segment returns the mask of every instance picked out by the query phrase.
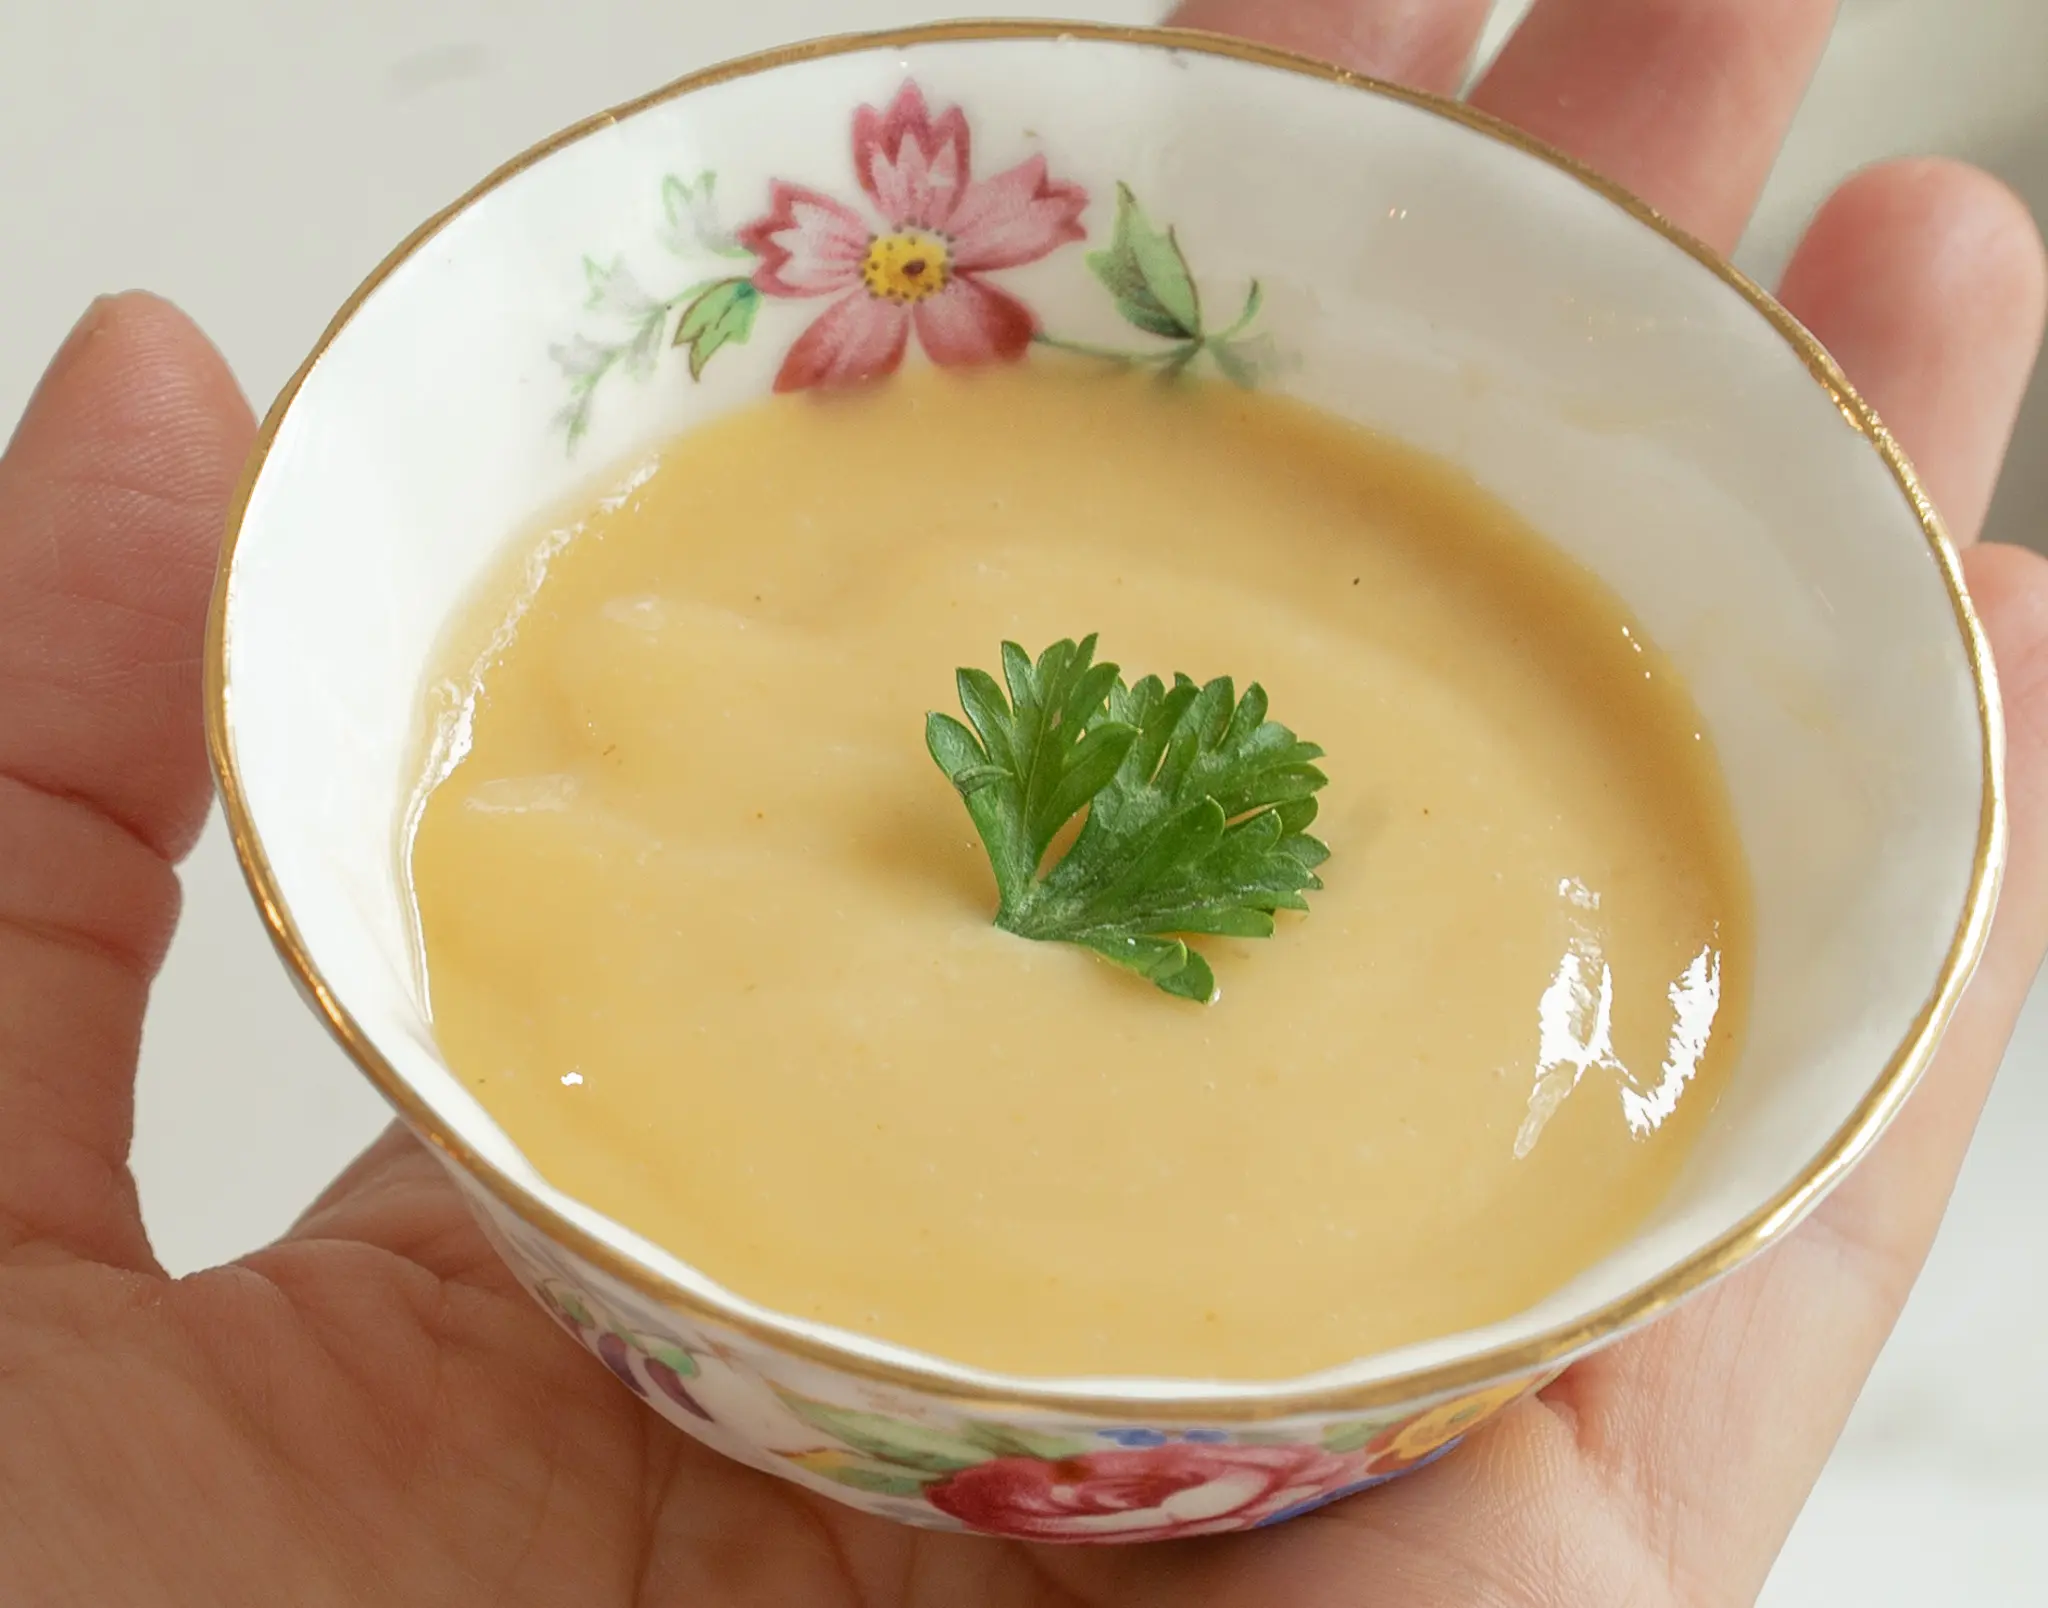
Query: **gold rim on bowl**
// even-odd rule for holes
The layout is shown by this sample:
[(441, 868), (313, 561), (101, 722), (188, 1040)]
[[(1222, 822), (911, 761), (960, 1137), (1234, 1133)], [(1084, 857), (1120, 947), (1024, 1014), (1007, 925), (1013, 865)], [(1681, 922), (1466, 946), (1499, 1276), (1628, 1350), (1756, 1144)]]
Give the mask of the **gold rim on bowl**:
[[(714, 66), (575, 124), (514, 157), (407, 237), (346, 301), (265, 417), (230, 508), (208, 624), (204, 665), (206, 738), (235, 852), (275, 946), (341, 1045), (407, 1122), (524, 1223), (659, 1304), (740, 1333), (759, 1343), (880, 1383), (922, 1391), (977, 1410), (1141, 1414), (1149, 1420), (1257, 1420), (1394, 1407), (1552, 1368), (1658, 1315), (1786, 1235), (1869, 1150), (1905, 1102), (1933, 1054), (1986, 943), (2005, 859), (2004, 742), (1999, 697), (1989, 647), (1964, 585), (1959, 556), (1902, 450), (1818, 341), (1764, 290), (1722, 257), (1621, 187), (1519, 130), (1460, 102), (1235, 38), (1183, 30), (1062, 23), (989, 21), (947, 23), (813, 40)], [(1452, 1361), (1358, 1383), (1279, 1382), (1231, 1387), (1190, 1381), (1184, 1389), (1083, 1388), (1065, 1380), (999, 1376), (931, 1359), (898, 1362), (828, 1338), (793, 1320), (741, 1307), (677, 1283), (573, 1223), (496, 1167), (438, 1117), (377, 1050), (320, 974), (282, 897), (245, 799), (229, 726), (225, 623), (238, 541), (252, 494), (283, 421), (309, 374), (369, 297), (426, 242), (471, 205), (555, 152), (624, 118), (709, 87), (794, 64), (847, 54), (936, 43), (1066, 38), (1223, 57), (1353, 88), (1426, 110), (1553, 166), (1676, 245), (1741, 295), (1794, 350), (1852, 427), (1868, 439), (1914, 511), (1948, 590), (1975, 684), (1984, 760), (1981, 818), (1968, 895), (1940, 975), (1905, 1036), (1856, 1110), (1788, 1187), (1719, 1238), (1647, 1283), (1562, 1326)]]

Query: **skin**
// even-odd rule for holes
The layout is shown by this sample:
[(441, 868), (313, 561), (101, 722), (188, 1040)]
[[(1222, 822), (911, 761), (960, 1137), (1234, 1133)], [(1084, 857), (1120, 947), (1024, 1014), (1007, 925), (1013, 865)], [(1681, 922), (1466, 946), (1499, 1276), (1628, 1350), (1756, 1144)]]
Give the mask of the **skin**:
[[(2048, 934), (2048, 562), (2018, 549), (1975, 547), (1966, 568), (2000, 661), (2011, 741), (2012, 865), (1991, 948), (1936, 1065), (1876, 1153), (1790, 1241), (1655, 1327), (1579, 1366), (1427, 1472), (1271, 1533), (1143, 1549), (1047, 1549), (918, 1533), (861, 1517), (704, 1452), (622, 1391), (514, 1288), (429, 1158), (394, 1131), (338, 1180), (283, 1240), (229, 1266), (173, 1281), (153, 1261), (126, 1166), (140, 1016), (178, 907), (174, 862), (193, 842), (209, 799), (198, 712), (202, 617), (227, 496), (253, 431), (249, 411), (220, 357), (165, 303), (129, 295), (94, 305), (55, 359), (0, 465), (0, 1601), (49, 1605), (333, 1604), (837, 1605), (1387, 1608), (1734, 1604), (1752, 1602), (1918, 1272)], [(1818, 214), (1783, 284), (1784, 300), (1832, 349), (1912, 453), (1959, 541), (1977, 533), (2042, 331), (2045, 264), (2023, 207), (1981, 172), (1923, 161), (1891, 163), (1853, 177)], [(1826, 36), (1828, 0), (1543, 0), (1479, 90), (1478, 101), (1617, 176), (1718, 247), (1733, 246)], [(1190, 0), (1181, 21), (1253, 34), (1439, 89), (1455, 82), (1486, 7), (1478, 0)]]

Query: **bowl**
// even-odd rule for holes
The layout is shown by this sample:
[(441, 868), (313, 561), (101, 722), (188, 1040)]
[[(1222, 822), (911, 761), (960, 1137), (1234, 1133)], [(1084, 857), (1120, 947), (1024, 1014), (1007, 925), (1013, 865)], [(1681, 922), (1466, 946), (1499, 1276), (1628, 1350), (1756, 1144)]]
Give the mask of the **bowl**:
[[(736, 1458), (868, 1511), (917, 1524), (1051, 1540), (1138, 1541), (1266, 1525), (1419, 1466), (1581, 1356), (1655, 1317), (1784, 1236), (1872, 1145), (1927, 1064), (1982, 947), (2002, 866), (2001, 732), (1990, 662), (1951, 547), (1895, 444), (1808, 333), (1735, 270), (1608, 183), (1468, 108), (1235, 41), (1166, 31), (958, 23), (799, 46), (704, 72), (574, 127), (511, 162), (404, 242), (344, 307), (268, 417), (230, 526), (208, 644), (210, 743), (239, 858), (285, 961), (349, 1053), (439, 1156), (518, 1278), (623, 1384), (684, 1430)], [(441, 1062), (424, 1000), (399, 853), (429, 659), (452, 612), (531, 518), (678, 431), (782, 387), (910, 362), (1014, 356), (993, 306), (1007, 300), (1063, 345), (1114, 348), (1284, 391), (1453, 460), (1613, 588), (1685, 674), (1721, 757), (1756, 891), (1757, 979), (1749, 1037), (1726, 1093), (1666, 1201), (1616, 1252), (1512, 1319), (1302, 1377), (1264, 1380), (1003, 1377), (762, 1308), (550, 1186)], [(806, 190), (879, 232), (946, 218), (956, 258), (943, 301), (879, 303), (796, 237)], [(1151, 245), (1116, 246), (1124, 210)]]

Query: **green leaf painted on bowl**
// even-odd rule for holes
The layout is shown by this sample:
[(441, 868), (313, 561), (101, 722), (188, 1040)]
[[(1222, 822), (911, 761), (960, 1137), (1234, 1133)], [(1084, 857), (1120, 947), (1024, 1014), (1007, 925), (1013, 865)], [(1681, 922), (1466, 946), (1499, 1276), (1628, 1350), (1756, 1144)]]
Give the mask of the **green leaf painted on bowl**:
[(666, 1365), (680, 1378), (697, 1377), (701, 1371), (696, 1360), (690, 1353), (675, 1346), (644, 1336), (634, 1336), (635, 1343), (647, 1356)]
[(1138, 328), (1166, 338), (1199, 341), (1203, 335), (1199, 293), (1173, 230), (1160, 231), (1147, 219), (1127, 184), (1119, 184), (1117, 213), (1112, 241), (1106, 249), (1088, 254), (1087, 266), (1110, 292), (1122, 316)]
[(1337, 1454), (1347, 1454), (1361, 1450), (1374, 1438), (1379, 1426), (1369, 1423), (1363, 1424), (1354, 1422), (1331, 1425), (1325, 1432), (1322, 1443), (1325, 1450)]
[(559, 1282), (551, 1281), (543, 1287), (543, 1294), (548, 1297), (580, 1327), (598, 1327), (588, 1306), (577, 1291)]
[(921, 1498), (927, 1485), (946, 1476), (939, 1474), (908, 1471), (898, 1466), (863, 1458), (840, 1448), (823, 1448), (800, 1453), (784, 1454), (789, 1462), (809, 1472), (861, 1491), (893, 1497)]
[(833, 1469), (828, 1476), (838, 1483), (863, 1491), (895, 1497), (921, 1497), (928, 1480), (899, 1472), (885, 1466), (849, 1463)]
[(687, 307), (678, 323), (673, 346), (689, 348), (689, 370), (693, 380), (701, 379), (705, 364), (726, 344), (743, 344), (750, 338), (762, 295), (749, 280), (734, 278), (718, 282), (706, 290)]
[(899, 1469), (943, 1475), (987, 1461), (991, 1453), (971, 1440), (896, 1418), (832, 1406), (789, 1393), (781, 1393), (785, 1403), (798, 1417), (859, 1453)]
[(998, 1457), (1027, 1457), (1053, 1461), (1079, 1456), (1098, 1449), (1093, 1442), (1083, 1439), (1042, 1434), (1012, 1426), (983, 1421), (972, 1421), (963, 1428), (963, 1437)]
[(1248, 1428), (1230, 1435), (1230, 1444), (1237, 1446), (1290, 1446), (1302, 1444), (1298, 1436), (1284, 1431)]

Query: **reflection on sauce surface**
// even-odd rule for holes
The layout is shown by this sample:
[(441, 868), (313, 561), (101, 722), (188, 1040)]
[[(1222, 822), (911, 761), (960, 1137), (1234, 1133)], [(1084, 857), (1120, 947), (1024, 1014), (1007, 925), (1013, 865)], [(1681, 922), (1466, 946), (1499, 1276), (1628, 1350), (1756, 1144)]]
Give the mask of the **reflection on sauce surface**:
[[(1280, 400), (1043, 366), (965, 378), (919, 372), (857, 397), (776, 399), (681, 439), (631, 485), (527, 549), (455, 632), (411, 862), (438, 1037), (452, 1065), (548, 1178), (760, 1302), (985, 1366), (1027, 1373), (1277, 1377), (1505, 1316), (1554, 1289), (1622, 1240), (1664, 1192), (1726, 1080), (1750, 983), (1747, 887), (1718, 775), (1686, 695), (1608, 596), (1449, 468)], [(1327, 749), (1325, 890), (1268, 942), (1203, 941), (1223, 990), (1213, 1007), (1186, 1006), (1080, 952), (996, 932), (989, 871), (958, 800), (922, 748), (924, 712), (953, 706), (953, 668), (1090, 629), (1131, 673), (1229, 674), (1267, 686), (1275, 716)]]
[(1616, 1074), (1616, 1087), (1629, 1130), (1646, 1136), (1671, 1118), (1706, 1054), (1721, 1003), (1721, 959), (1717, 932), (1666, 991), (1672, 1014), (1670, 1038), (1655, 1081), (1649, 1086), (1617, 1056), (1613, 1039), (1615, 981), (1612, 968), (1603, 955), (1597, 915), (1601, 897), (1569, 877), (1559, 884), (1558, 893), (1573, 910), (1586, 913), (1585, 919), (1566, 918), (1576, 930), (1537, 1006), (1537, 1049), (1534, 1085), (1514, 1149), (1518, 1159), (1530, 1154), (1549, 1120), (1592, 1068)]

